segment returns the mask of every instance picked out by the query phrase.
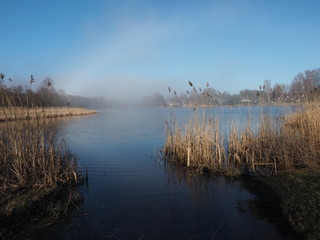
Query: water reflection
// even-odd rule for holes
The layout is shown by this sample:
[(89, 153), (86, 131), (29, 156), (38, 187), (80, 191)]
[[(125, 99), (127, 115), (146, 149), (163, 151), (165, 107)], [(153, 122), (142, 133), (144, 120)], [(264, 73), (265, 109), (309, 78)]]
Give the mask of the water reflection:
[[(199, 203), (201, 203), (201, 199), (208, 196), (209, 183), (213, 180), (212, 177), (207, 176), (195, 175), (195, 173), (189, 170), (185, 167), (176, 165), (171, 163), (167, 161), (164, 161), (163, 166), (164, 171), (167, 178), (166, 187), (169, 192), (171, 187), (175, 187), (177, 184), (181, 187), (186, 187), (190, 193), (191, 196)], [(216, 178), (217, 186), (220, 186), (219, 182), (223, 179), (221, 178)]]

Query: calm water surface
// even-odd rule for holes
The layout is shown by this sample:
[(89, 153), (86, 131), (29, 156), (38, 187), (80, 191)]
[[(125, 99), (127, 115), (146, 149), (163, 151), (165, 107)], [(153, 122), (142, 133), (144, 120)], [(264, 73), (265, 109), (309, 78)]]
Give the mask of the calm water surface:
[[(263, 218), (250, 213), (248, 203), (257, 197), (245, 189), (241, 181), (234, 181), (221, 177), (188, 176), (185, 171), (168, 166), (160, 159), (155, 157), (155, 149), (160, 149), (164, 142), (164, 121), (173, 117), (179, 121), (191, 115), (192, 109), (153, 109), (147, 110), (132, 109), (128, 110), (112, 110), (102, 111), (95, 115), (74, 118), (63, 120), (61, 130), (68, 141), (69, 146), (80, 158), (80, 168), (89, 170), (89, 184), (79, 188), (84, 197), (84, 201), (79, 210), (87, 216), (78, 217), (78, 211), (73, 212), (71, 217), (64, 218), (40, 234), (38, 238), (49, 239), (283, 239), (274, 225)], [(279, 115), (284, 108), (243, 108), (228, 108), (206, 109), (214, 116), (218, 117), (223, 124), (229, 125), (232, 119), (236, 119), (241, 126), (245, 126), (248, 115), (254, 121), (261, 112), (270, 112), (274, 115)]]

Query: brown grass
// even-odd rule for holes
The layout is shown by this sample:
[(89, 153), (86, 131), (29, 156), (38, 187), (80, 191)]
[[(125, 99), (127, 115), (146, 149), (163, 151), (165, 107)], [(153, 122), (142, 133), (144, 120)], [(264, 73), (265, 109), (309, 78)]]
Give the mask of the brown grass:
[(46, 117), (44, 118), (53, 117), (58, 117), (75, 116), (86, 115), (95, 114), (96, 112), (97, 111), (80, 108), (59, 107), (41, 108), (37, 107), (33, 108), (11, 107), (1, 107), (0, 110), (0, 121), (24, 120), (30, 119), (41, 118)]
[(218, 120), (208, 120), (203, 117), (200, 117), (196, 114), (194, 114), (190, 121), (182, 128), (175, 124), (175, 121), (166, 124), (166, 133), (167, 137), (164, 149), (164, 153), (166, 158), (185, 166), (197, 169), (197, 170), (201, 171), (205, 168), (220, 170), (224, 167), (226, 158), (225, 149), (223, 145), (223, 139), (219, 132), (218, 125)]
[(260, 123), (260, 128), (257, 134), (253, 134), (252, 130), (247, 131), (229, 141), (229, 151), (234, 158), (238, 159), (242, 163), (250, 163), (250, 166), (254, 171), (256, 166), (267, 166), (275, 172), (282, 171), (299, 171), (303, 170), (310, 171), (320, 171), (320, 161), (319, 157), (320, 151), (320, 105), (316, 102), (311, 103), (306, 103), (298, 110), (294, 113), (291, 113), (284, 116), (279, 127), (274, 123), (269, 116), (262, 116)]
[(296, 171), (305, 171), (320, 172), (320, 106), (319, 102), (313, 102), (311, 103), (305, 103), (296, 112), (287, 114), (276, 124), (272, 116), (264, 115), (260, 116), (260, 126), (258, 131), (253, 131), (249, 123), (244, 131), (240, 132), (235, 124), (231, 127), (231, 131), (228, 138), (228, 149), (223, 144), (223, 134), (219, 133), (219, 129), (217, 120), (196, 117), (196, 113), (189, 122), (183, 129), (175, 124), (167, 124), (167, 136), (164, 151), (165, 156), (173, 162), (190, 167), (203, 169), (204, 167), (215, 170), (232, 170), (236, 167), (242, 170), (256, 171), (257, 169), (262, 170), (262, 173), (272, 173)]
[(27, 224), (30, 216), (56, 216), (60, 214), (65, 214), (68, 206), (78, 199), (76, 197), (72, 187), (84, 179), (77, 165), (78, 159), (76, 155), (72, 154), (62, 137), (57, 135), (57, 124), (56, 119), (45, 114), (41, 115), (36, 109), (29, 109), (30, 112), (34, 111), (38, 113), (37, 118), (33, 118), (29, 120), (7, 121), (0, 123), (0, 222), (1, 220), (0, 234), (11, 240), (15, 236), (17, 227)]
[(62, 182), (68, 182), (69, 178), (73, 178), (76, 164), (76, 160), (67, 147), (64, 141), (58, 142), (56, 134), (55, 124), (53, 119), (35, 119), (29, 121), (9, 122), (1, 124), (0, 143), (0, 167), (0, 187), (4, 188), (16, 186), (24, 186), (39, 185), (50, 186)]
[[(35, 107), (31, 108), (25, 108), (9, 105), (9, 106), (0, 108), (0, 222), (2, 223), (0, 227), (0, 236), (10, 239), (16, 238), (21, 239), (16, 230), (22, 225), (28, 224), (28, 219), (32, 216), (57, 216), (61, 214), (65, 214), (69, 205), (79, 200), (79, 196), (73, 191), (73, 187), (83, 179), (82, 175), (77, 165), (78, 159), (76, 155), (72, 154), (63, 138), (58, 133), (56, 117), (87, 115), (96, 113), (97, 112), (80, 108), (39, 108)], [(10, 102), (10, 98), (7, 95), (5, 100)]]

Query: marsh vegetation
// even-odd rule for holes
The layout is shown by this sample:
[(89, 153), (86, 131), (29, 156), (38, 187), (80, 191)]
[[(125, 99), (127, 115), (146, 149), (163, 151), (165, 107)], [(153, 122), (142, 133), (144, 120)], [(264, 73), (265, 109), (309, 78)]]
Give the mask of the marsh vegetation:
[[(82, 175), (78, 165), (78, 157), (72, 153), (63, 137), (58, 134), (56, 117), (67, 116), (72, 116), (95, 113), (96, 112), (78, 108), (49, 108), (46, 106), (41, 107), (33, 102), (30, 93), (26, 93), (25, 97), (29, 102), (22, 102), (20, 93), (13, 94), (5, 87), (1, 85), (1, 89), (0, 128), (0, 214), (1, 225), (0, 234), (4, 239), (26, 237), (24, 230), (17, 231), (22, 225), (27, 224), (31, 217), (36, 218), (40, 216), (48, 216), (52, 217), (66, 214), (68, 206), (79, 200), (79, 196), (73, 190), (74, 186), (82, 181)], [(32, 75), (30, 85), (34, 79)], [(5, 77), (1, 75), (2, 81)]]
[(23, 225), (28, 218), (32, 216), (52, 217), (67, 213), (67, 207), (74, 202), (78, 200), (77, 194), (73, 191), (73, 187), (82, 181), (82, 175), (78, 167), (78, 159), (76, 155), (71, 152), (66, 143), (61, 137), (57, 136), (57, 123), (54, 118), (43, 117), (30, 120), (18, 121), (8, 121), (0, 124), (0, 200), (0, 217), (2, 222), (1, 235), (12, 238), (17, 234), (16, 230), (17, 226)]
[[(258, 124), (253, 127), (249, 115), (246, 127), (239, 128), (235, 118), (229, 129), (228, 136), (219, 128), (219, 117), (207, 114), (208, 110), (204, 108), (199, 108), (196, 103), (193, 107), (193, 113), (183, 124), (172, 117), (166, 123), (166, 138), (163, 151), (165, 159), (174, 164), (181, 165), (197, 173), (222, 173), (230, 176), (245, 174), (257, 176), (268, 184), (280, 195), (282, 210), (298, 235), (310, 239), (319, 239), (319, 206), (315, 203), (320, 201), (319, 194), (320, 158), (320, 104), (317, 87), (307, 84), (308, 91), (296, 93), (301, 97), (298, 104), (294, 106), (293, 110), (276, 118), (272, 115), (264, 114), (254, 117), (258, 118)], [(304, 83), (312, 83), (306, 79), (302, 81), (303, 75), (299, 75), (300, 84), (296, 76), (292, 85), (296, 87)], [(298, 193), (304, 188), (308, 201), (303, 201)], [(204, 99), (211, 96), (203, 93)], [(194, 87), (190, 81), (189, 86)], [(194, 94), (197, 88), (193, 88)]]
[(298, 236), (308, 239), (318, 239), (320, 234), (319, 227), (319, 205), (320, 199), (319, 195), (320, 163), (319, 157), (320, 141), (320, 109), (319, 102), (307, 102), (300, 106), (295, 108), (295, 112), (289, 113), (276, 121), (273, 116), (261, 115), (258, 128), (252, 128), (249, 122), (246, 128), (239, 130), (235, 122), (230, 128), (229, 137), (225, 139), (217, 119), (207, 118), (202, 114), (194, 113), (191, 118), (185, 125), (177, 124), (173, 121), (167, 122), (166, 135), (166, 141), (164, 147), (164, 157), (172, 164), (182, 165), (187, 169), (201, 174), (208, 173), (226, 174), (230, 176), (245, 174), (257, 176), (259, 180), (268, 184), (280, 197), (279, 205)]
[[(259, 118), (259, 123), (258, 128), (253, 128), (248, 120), (246, 128), (239, 130), (235, 120), (230, 128), (230, 130), (227, 140), (219, 125), (219, 120), (213, 116), (207, 116), (195, 110), (189, 120), (184, 124), (179, 124), (174, 120), (166, 121), (166, 140), (164, 148), (164, 153), (170, 160), (189, 167), (193, 167), (202, 169), (205, 168), (212, 170), (225, 171), (234, 169), (243, 170), (248, 170), (253, 171), (264, 168), (269, 173), (304, 171), (313, 172), (319, 172), (320, 168), (319, 154), (320, 138), (320, 108), (318, 100), (313, 102), (307, 102), (300, 106), (296, 106), (294, 112), (285, 115), (275, 120), (273, 116), (262, 114)], [(207, 109), (201, 109), (203, 112)]]

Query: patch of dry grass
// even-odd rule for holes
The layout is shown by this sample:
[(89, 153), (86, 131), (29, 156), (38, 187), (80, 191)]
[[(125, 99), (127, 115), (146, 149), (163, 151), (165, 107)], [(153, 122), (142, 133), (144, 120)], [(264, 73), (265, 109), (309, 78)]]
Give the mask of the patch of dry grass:
[(71, 153), (63, 139), (59, 139), (56, 134), (56, 124), (53, 118), (43, 118), (26, 121), (5, 122), (0, 125), (0, 189), (2, 193), (7, 193), (14, 192), (14, 189), (25, 188), (38, 188), (38, 189), (60, 185), (68, 184), (77, 182), (79, 177), (79, 172), (77, 168), (77, 157)]
[(57, 136), (57, 123), (55, 118), (45, 115), (27, 120), (7, 121), (0, 123), (0, 220), (2, 224), (0, 228), (0, 234), (11, 239), (16, 233), (15, 229), (19, 226), (28, 222), (27, 220), (32, 214), (49, 215), (54, 216), (65, 213), (68, 206), (74, 201), (74, 197), (68, 197), (74, 195), (72, 187), (83, 180), (80, 170), (78, 168), (78, 157), (72, 153), (61, 136)]
[[(56, 117), (87, 115), (97, 113), (95, 111), (78, 108), (60, 107), (62, 108), (46, 107), (18, 107), (21, 106), (38, 106), (32, 102), (30, 91), (26, 95), (26, 102), (22, 102), (18, 91), (16, 98), (18, 96), (20, 105), (15, 104), (14, 95), (9, 95), (7, 89), (0, 84), (1, 95), (0, 120), (0, 225), (0, 237), (10, 239), (16, 238), (21, 239), (16, 230), (23, 223), (24, 225), (33, 214), (40, 215), (48, 215), (55, 216), (65, 213), (68, 206), (79, 199), (79, 196), (73, 191), (73, 187), (84, 179), (78, 167), (78, 157), (72, 153), (61, 136), (58, 136)], [(30, 85), (34, 80), (32, 74)], [(4, 75), (1, 76), (3, 81)]]
[(0, 110), (0, 121), (24, 120), (39, 118), (41, 118), (56, 117), (77, 116), (84, 115), (88, 115), (98, 113), (96, 112), (97, 111), (80, 108), (58, 107), (42, 108), (36, 107), (32, 108), (12, 107), (1, 107)]
[(200, 117), (196, 114), (194, 114), (190, 121), (183, 127), (185, 128), (179, 126), (173, 121), (166, 123), (166, 142), (164, 146), (164, 153), (166, 158), (185, 166), (201, 171), (205, 168), (209, 170), (213, 169), (221, 171), (226, 163), (226, 155), (225, 148), (223, 144), (223, 138), (220, 134), (218, 120), (213, 120), (205, 119), (205, 117)]
[(228, 139), (227, 148), (223, 144), (223, 134), (219, 132), (218, 121), (211, 118), (200, 117), (195, 113), (183, 129), (172, 121), (169, 125), (167, 122), (166, 141), (164, 148), (164, 153), (166, 157), (172, 161), (185, 166), (196, 168), (201, 168), (205, 167), (215, 170), (232, 170), (236, 167), (254, 171), (263, 169), (265, 173), (272, 173), (298, 171), (320, 171), (320, 102), (304, 103), (304, 104), (293, 113), (289, 113), (283, 116), (281, 120), (276, 123), (272, 116), (264, 115), (260, 115), (260, 124), (258, 131), (254, 131), (249, 123), (246, 129), (240, 132), (235, 123), (231, 127)]
[(260, 121), (260, 127), (257, 135), (250, 129), (238, 135), (234, 135), (229, 140), (229, 148), (230, 156), (242, 163), (249, 163), (251, 168), (255, 171), (255, 168), (260, 166), (267, 167), (274, 172), (308, 171), (317, 172), (320, 170), (320, 161), (319, 157), (320, 151), (320, 106), (318, 102), (305, 103), (300, 109), (293, 113), (288, 114), (284, 116), (279, 126), (274, 123), (270, 116), (263, 116)]

